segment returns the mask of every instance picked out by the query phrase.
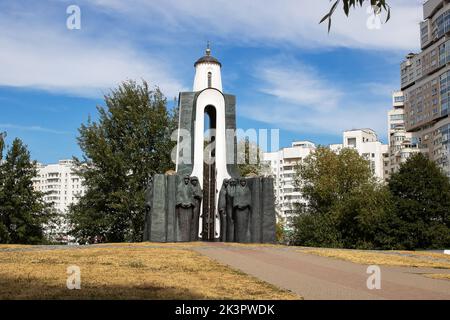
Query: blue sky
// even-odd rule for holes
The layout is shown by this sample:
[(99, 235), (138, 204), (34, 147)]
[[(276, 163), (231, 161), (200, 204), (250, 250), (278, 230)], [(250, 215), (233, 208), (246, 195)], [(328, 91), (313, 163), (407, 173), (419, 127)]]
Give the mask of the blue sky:
[[(310, 140), (319, 144), (340, 143), (342, 130), (364, 127), (374, 128), (382, 140), (386, 141), (387, 115), (391, 102), (391, 92), (399, 88), (399, 65), (404, 56), (419, 49), (419, 22), (422, 18), (421, 0), (391, 0), (392, 20), (375, 31), (365, 27), (368, 16), (365, 8), (351, 12), (351, 19), (346, 19), (340, 11), (336, 14), (330, 35), (318, 21), (327, 12), (329, 0), (282, 0), (263, 3), (259, 0), (103, 0), (75, 1), (71, 0), (13, 1), (0, 0), (0, 131), (8, 131), (8, 142), (19, 136), (30, 148), (33, 159), (46, 163), (81, 155), (76, 141), (77, 129), (89, 116), (96, 117), (96, 105), (103, 105), (102, 96), (124, 79), (146, 79), (151, 85), (159, 85), (170, 101), (181, 91), (191, 91), (194, 73), (193, 62), (203, 54), (207, 40), (211, 40), (213, 53), (223, 64), (222, 74), (225, 91), (236, 95), (238, 100), (238, 128), (280, 128), (280, 146), (288, 146), (294, 140)], [(73, 3), (81, 8), (81, 30), (66, 29), (66, 8)]]

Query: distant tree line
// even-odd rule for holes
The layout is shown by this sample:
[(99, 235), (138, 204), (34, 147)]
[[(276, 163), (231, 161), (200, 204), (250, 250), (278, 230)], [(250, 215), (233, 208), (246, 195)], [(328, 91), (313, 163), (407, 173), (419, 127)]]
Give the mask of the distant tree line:
[(386, 184), (376, 181), (373, 177), (368, 162), (351, 149), (344, 149), (338, 154), (326, 147), (320, 147), (306, 159), (297, 169), (296, 184), (300, 189), (307, 204), (298, 205), (292, 223), (294, 231), (289, 240), (291, 244), (307, 246), (370, 249), (433, 249), (450, 247), (450, 180), (435, 163), (429, 160), (422, 154), (414, 154), (403, 164), (398, 172), (393, 174)]

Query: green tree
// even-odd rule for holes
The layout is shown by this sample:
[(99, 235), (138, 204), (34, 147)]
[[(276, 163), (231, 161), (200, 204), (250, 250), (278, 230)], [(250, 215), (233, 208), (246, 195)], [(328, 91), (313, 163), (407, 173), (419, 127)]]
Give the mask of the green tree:
[(146, 82), (139, 84), (134, 81), (126, 81), (105, 96), (106, 107), (97, 107), (99, 118), (98, 122), (89, 121), (80, 128), (78, 142), (84, 154), (83, 161), (76, 159), (78, 172), (82, 177), (87, 188), (86, 194), (80, 198), (78, 203), (70, 208), (70, 219), (73, 235), (82, 242), (91, 241), (96, 237), (108, 242), (137, 241), (142, 240), (144, 217), (144, 192), (149, 175), (163, 173), (174, 167), (171, 157), (171, 152), (176, 143), (171, 140), (171, 134), (177, 127), (176, 111), (168, 110), (166, 99), (158, 88), (151, 90)]
[(435, 163), (429, 160), (423, 154), (417, 154), (410, 157), (400, 168), (400, 170), (392, 175), (389, 181), (389, 188), (392, 194), (394, 200), (396, 212), (395, 227), (397, 231), (396, 235), (399, 246), (408, 249), (447, 248), (450, 246), (450, 181), (447, 176), (443, 173)]
[[(48, 206), (43, 200), (43, 193), (34, 190), (32, 181), (37, 175), (36, 163), (31, 161), (29, 152), (20, 139), (15, 139), (6, 154), (5, 160), (0, 166), (1, 177), (0, 196), (0, 243), (7, 243), (36, 244), (45, 240), (43, 227), (51, 217), (50, 211)], [(2, 137), (0, 145), (3, 149), (4, 143)]]
[(368, 161), (364, 160), (354, 149), (344, 149), (338, 154), (325, 147), (319, 147), (316, 151), (307, 157), (297, 168), (296, 185), (301, 191), (306, 203), (298, 206), (293, 222), (294, 229), (293, 242), (300, 245), (356, 248), (370, 248), (384, 246), (386, 240), (378, 235), (386, 215), (390, 213), (392, 207), (388, 190), (383, 186), (378, 184), (373, 177)]
[(374, 11), (374, 13), (379, 14), (384, 11), (387, 13), (385, 22), (389, 21), (391, 12), (390, 11), (390, 7), (386, 0), (334, 0), (333, 4), (331, 5), (330, 10), (322, 19), (320, 23), (327, 21), (328, 23), (328, 32), (331, 28), (332, 17), (339, 4), (343, 3), (342, 4), (343, 10), (346, 16), (348, 17), (350, 12), (350, 8), (355, 8), (358, 6), (362, 7), (363, 5), (367, 3), (371, 5)]
[[(262, 161), (262, 151), (259, 146), (255, 143), (252, 142), (247, 138), (238, 142), (238, 163), (240, 158), (242, 159), (238, 165), (241, 176), (245, 177), (252, 176), (259, 176), (264, 175), (268, 172), (269, 168), (267, 164)], [(244, 154), (239, 154), (241, 152)]]

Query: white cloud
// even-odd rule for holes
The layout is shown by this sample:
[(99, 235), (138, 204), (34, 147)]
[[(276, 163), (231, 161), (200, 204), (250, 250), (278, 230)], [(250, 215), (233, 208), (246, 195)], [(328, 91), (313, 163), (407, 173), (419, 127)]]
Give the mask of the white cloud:
[(164, 59), (143, 54), (124, 39), (113, 41), (99, 34), (94, 38), (84, 36), (83, 30), (73, 31), (62, 29), (52, 25), (16, 17), (12, 18), (5, 13), (0, 13), (0, 86), (29, 87), (84, 96), (100, 98), (110, 88), (114, 87), (120, 82), (127, 79), (145, 79), (151, 84), (159, 85), (168, 96), (173, 96), (182, 89), (182, 84), (173, 76), (168, 63)]
[[(242, 116), (294, 132), (301, 133), (332, 134), (341, 134), (344, 130), (369, 127), (377, 131), (380, 136), (385, 137), (387, 119), (386, 115), (390, 105), (385, 103), (390, 99), (390, 94), (384, 91), (387, 87), (383, 84), (373, 83), (366, 83), (352, 86), (352, 90), (345, 89), (344, 84), (337, 84), (323, 77), (319, 77), (317, 71), (310, 67), (306, 67), (297, 61), (285, 62), (283, 63), (266, 65), (262, 63), (259, 67), (262, 71), (256, 75), (265, 86), (264, 92), (273, 96), (275, 99), (266, 99), (258, 105), (242, 106), (238, 109)], [(370, 99), (367, 99), (368, 87), (372, 87), (373, 93)]]
[(394, 0), (388, 1), (392, 8), (392, 17), (388, 24), (384, 24), (380, 30), (369, 30), (365, 24), (370, 16), (366, 11), (366, 7), (351, 11), (349, 19), (342, 13), (342, 9), (337, 10), (333, 18), (332, 32), (328, 36), (326, 24), (318, 24), (323, 15), (328, 12), (331, 3), (324, 0), (281, 0), (273, 1), (247, 0), (241, 1), (219, 0), (193, 0), (189, 1), (171, 0), (158, 1), (132, 0), (127, 2), (115, 0), (92, 0), (95, 4), (103, 8), (107, 8), (119, 14), (130, 15), (142, 22), (155, 24), (160, 23), (173, 29), (189, 30), (193, 32), (235, 41), (271, 43), (288, 43), (297, 47), (306, 48), (325, 48), (340, 46), (352, 48), (394, 50), (411, 50), (419, 48), (418, 33), (418, 24), (422, 18), (422, 0)]
[(290, 65), (289, 68), (281, 68), (274, 66), (260, 66), (257, 69), (261, 78), (264, 82), (264, 86), (261, 91), (279, 98), (283, 101), (290, 103), (322, 113), (331, 111), (337, 107), (339, 100), (343, 94), (341, 91), (334, 88), (332, 84), (323, 78), (311, 67), (296, 63)]

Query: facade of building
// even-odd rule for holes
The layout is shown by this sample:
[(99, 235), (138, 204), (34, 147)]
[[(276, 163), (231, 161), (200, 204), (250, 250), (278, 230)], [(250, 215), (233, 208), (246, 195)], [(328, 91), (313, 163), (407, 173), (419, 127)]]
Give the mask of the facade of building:
[(356, 150), (360, 156), (369, 161), (372, 172), (379, 180), (385, 180), (385, 174), (386, 160), (388, 153), (388, 146), (379, 141), (377, 134), (371, 129), (356, 129), (343, 132), (343, 144), (334, 144), (329, 146), (331, 150), (338, 152), (343, 148), (351, 148)]
[(53, 204), (53, 207), (62, 213), (66, 212), (69, 206), (77, 201), (77, 196), (85, 194), (85, 189), (82, 183), (82, 178), (75, 174), (73, 170), (74, 164), (72, 160), (62, 160), (55, 164), (44, 165), (42, 164), (38, 164), (38, 175), (33, 181), (35, 190), (47, 193), (44, 199), (47, 203)]
[(449, 148), (450, 120), (448, 116), (450, 100), (450, 0), (430, 0), (425, 2), (423, 6), (424, 20), (420, 25), (421, 52), (417, 54), (411, 53), (407, 55), (405, 60), (401, 64), (401, 89), (404, 95), (405, 127), (407, 131), (412, 133), (412, 144), (417, 144), (421, 151), (434, 161), (450, 176)]
[(44, 200), (47, 203), (52, 204), (52, 207), (60, 214), (60, 219), (53, 225), (46, 226), (47, 235), (53, 240), (67, 242), (70, 240), (66, 235), (68, 227), (66, 219), (64, 219), (64, 215), (67, 211), (70, 205), (76, 203), (78, 196), (84, 195), (86, 190), (82, 182), (82, 178), (74, 173), (74, 162), (71, 160), (62, 160), (55, 164), (44, 165), (42, 164), (37, 164), (38, 173), (37, 177), (33, 179), (33, 183), (35, 190), (45, 193)]
[(420, 151), (414, 141), (412, 132), (406, 132), (405, 124), (404, 96), (402, 91), (393, 92), (393, 108), (388, 113), (388, 128), (389, 150), (389, 156), (385, 168), (385, 178), (389, 178), (391, 174), (398, 171), (401, 164), (409, 158), (411, 154), (419, 152)]
[(307, 141), (296, 141), (298, 142), (293, 142), (291, 147), (285, 148), (275, 152), (268, 152), (263, 154), (263, 160), (270, 168), (271, 174), (274, 178), (274, 186), (275, 192), (277, 213), (285, 219), (290, 217), (293, 213), (295, 203), (301, 203), (303, 200), (300, 192), (294, 184), (295, 172), (295, 167), (312, 152), (316, 149), (314, 143)]

